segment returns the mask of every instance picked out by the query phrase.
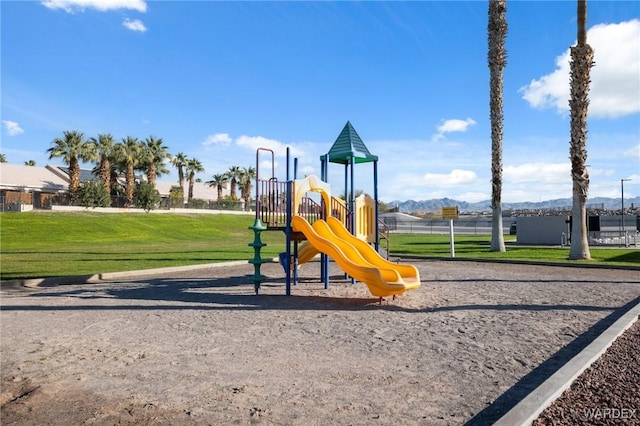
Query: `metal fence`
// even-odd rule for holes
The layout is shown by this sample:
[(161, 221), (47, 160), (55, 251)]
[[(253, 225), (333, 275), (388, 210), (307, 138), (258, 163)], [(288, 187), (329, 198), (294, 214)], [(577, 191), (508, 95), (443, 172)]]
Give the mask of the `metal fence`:
[[(395, 220), (391, 217), (386, 217), (381, 220), (388, 226), (390, 233), (417, 234), (448, 234), (450, 227), (449, 220), (435, 219), (427, 219), (404, 221)], [(491, 235), (492, 229), (492, 223), (490, 218), (474, 218), (466, 219), (453, 220), (454, 230), (455, 234), (474, 235)], [(509, 233), (512, 225), (516, 220), (504, 218), (503, 221), (503, 233)]]
[[(602, 225), (598, 231), (588, 231), (589, 244), (595, 246), (615, 246), (636, 247), (640, 246), (640, 217), (630, 216), (625, 217), (625, 228), (622, 227), (622, 221), (620, 216), (602, 217)], [(391, 233), (410, 234), (449, 234), (449, 220), (438, 219), (398, 220), (394, 217), (385, 217), (381, 219), (388, 227)], [(483, 217), (464, 217), (453, 221), (454, 233), (460, 235), (492, 235), (492, 223), (491, 218)], [(517, 217), (503, 217), (503, 234), (517, 235)], [(560, 236), (558, 242), (561, 246), (570, 244), (570, 230), (568, 225), (567, 230)]]
[(595, 246), (611, 246), (640, 247), (640, 231), (636, 230), (623, 231), (619, 230), (615, 230), (611, 231), (606, 231), (590, 232), (588, 240), (590, 245)]

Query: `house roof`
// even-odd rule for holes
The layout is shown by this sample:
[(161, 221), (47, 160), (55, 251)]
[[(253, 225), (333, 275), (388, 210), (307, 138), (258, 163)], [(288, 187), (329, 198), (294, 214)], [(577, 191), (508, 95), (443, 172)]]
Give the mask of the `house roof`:
[(43, 192), (63, 192), (68, 190), (68, 180), (55, 173), (47, 167), (29, 166), (4, 163), (0, 163), (0, 188), (24, 191), (28, 191), (37, 190)]
[[(193, 198), (207, 200), (217, 200), (217, 190), (215, 187), (211, 187), (203, 182), (194, 182), (193, 193)], [(161, 181), (156, 181), (156, 188), (161, 196), (168, 196), (172, 186), (179, 186), (179, 182)], [(187, 198), (188, 186), (188, 182), (185, 182), (183, 190), (184, 190), (185, 199)], [(223, 189), (223, 196), (229, 195), (229, 188), (226, 184)]]
[[(80, 169), (80, 182), (84, 182), (94, 180), (99, 180), (100, 178), (98, 175), (94, 174), (92, 170), (84, 169)], [(50, 167), (55, 167), (64, 172), (68, 177), (69, 173), (69, 168), (64, 166), (52, 166)]]
[[(19, 165), (6, 163), (0, 163), (0, 189), (5, 189), (21, 191), (36, 191), (54, 193), (68, 191), (69, 181), (67, 172), (68, 168), (59, 166), (49, 165), (45, 167)], [(193, 197), (198, 199), (211, 200), (217, 199), (217, 189), (208, 185), (203, 182), (194, 182)], [(156, 181), (156, 188), (162, 196), (168, 196), (172, 186), (177, 186), (178, 182), (162, 181)], [(81, 181), (96, 179), (96, 176), (92, 174), (90, 170), (83, 169), (85, 178), (89, 178)], [(225, 185), (223, 191), (224, 196), (229, 195), (229, 185)], [(188, 188), (188, 183), (185, 183), (185, 197), (186, 199)]]
[(350, 122), (348, 121), (329, 151), (327, 155), (329, 162), (344, 164), (350, 164), (352, 157), (355, 163), (360, 163), (377, 161), (378, 157), (370, 153), (368, 149)]

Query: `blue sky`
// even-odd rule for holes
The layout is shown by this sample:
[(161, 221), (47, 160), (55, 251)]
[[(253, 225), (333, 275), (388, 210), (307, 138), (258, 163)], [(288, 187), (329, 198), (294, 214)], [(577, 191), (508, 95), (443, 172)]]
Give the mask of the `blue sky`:
[[(233, 166), (255, 166), (257, 146), (275, 149), (278, 176), (284, 178), (285, 146), (298, 158), (299, 174), (320, 174), (320, 156), (327, 153), (348, 119), (372, 153), (379, 156), (379, 197), (384, 201), (446, 197), (472, 202), (491, 198), (490, 170), (489, 73), (487, 63), (487, 1), (361, 2), (255, 2), (90, 0), (1, 1), (1, 148), (10, 163), (62, 164), (59, 159), (49, 160), (45, 151), (64, 130), (80, 130), (88, 137), (111, 132), (116, 138), (160, 136), (173, 154), (180, 152), (200, 160), (207, 171), (198, 176), (205, 181)], [(576, 1), (523, 1), (509, 0), (507, 10), (509, 29), (507, 40), (508, 64), (504, 71), (503, 202), (536, 201), (571, 197), (568, 100), (568, 49), (576, 40)], [(587, 147), (591, 182), (589, 196), (621, 197), (621, 179), (632, 179), (624, 184), (625, 197), (640, 196), (640, 1), (589, 1), (588, 6), (588, 41), (595, 50)], [(372, 193), (373, 178), (371, 164), (356, 165), (355, 187)], [(329, 170), (331, 184), (343, 189), (343, 166), (333, 164)], [(177, 180), (175, 169), (160, 180)]]

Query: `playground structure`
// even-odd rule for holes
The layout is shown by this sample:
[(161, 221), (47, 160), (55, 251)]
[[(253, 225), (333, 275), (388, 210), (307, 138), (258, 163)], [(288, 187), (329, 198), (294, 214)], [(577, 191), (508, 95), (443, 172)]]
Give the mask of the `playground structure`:
[[(256, 217), (252, 228), (255, 237), (250, 246), (254, 247), (255, 255), (249, 262), (254, 265), (253, 283), (257, 294), (265, 277), (260, 272), (260, 265), (271, 260), (261, 259), (260, 250), (264, 245), (259, 238), (263, 231), (282, 231), (286, 234), (285, 252), (281, 253), (280, 259), (286, 274), (286, 294), (291, 295), (291, 284), (297, 285), (297, 273), (299, 265), (313, 259), (320, 253), (320, 277), (328, 289), (328, 257), (332, 258), (348, 276), (365, 284), (373, 295), (380, 298), (399, 295), (416, 288), (421, 284), (418, 270), (412, 265), (394, 263), (380, 255), (377, 189), (377, 157), (370, 153), (349, 121), (327, 155), (321, 156), (322, 178), (308, 176), (303, 179), (296, 179), (298, 159), (294, 159), (293, 180), (291, 175), (289, 149), (286, 154), (286, 181), (279, 181), (275, 176), (274, 151), (259, 147), (256, 153)], [(353, 183), (355, 163), (374, 161), (374, 198), (364, 194), (354, 198)], [(328, 173), (328, 161), (345, 165), (345, 200), (332, 196), (330, 185), (326, 182)], [(271, 177), (265, 178), (261, 175), (259, 165), (261, 152), (271, 153)], [(308, 193), (318, 193), (321, 201), (314, 200)], [(351, 192), (347, 191), (349, 179), (351, 184)]]

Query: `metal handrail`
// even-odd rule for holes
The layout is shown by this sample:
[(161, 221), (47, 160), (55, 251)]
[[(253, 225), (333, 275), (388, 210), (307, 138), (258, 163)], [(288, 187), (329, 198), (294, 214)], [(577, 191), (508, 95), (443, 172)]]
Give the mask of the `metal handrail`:
[(256, 183), (258, 187), (256, 191), (257, 196), (256, 207), (256, 214), (267, 228), (284, 228), (286, 225), (286, 194), (287, 182), (279, 182), (276, 177), (266, 180), (261, 180)]
[(317, 220), (324, 218), (324, 210), (322, 207), (322, 205), (311, 198), (307, 197), (303, 197), (298, 208), (298, 214), (306, 219), (309, 223), (313, 223)]
[(378, 219), (378, 229), (379, 247), (380, 245), (380, 241), (384, 240), (386, 241), (385, 248), (386, 259), (388, 260), (390, 255), (390, 228), (387, 223), (380, 219)]

